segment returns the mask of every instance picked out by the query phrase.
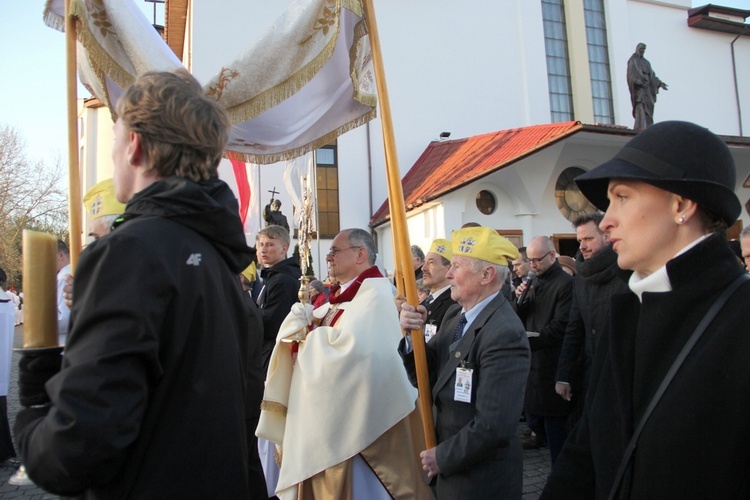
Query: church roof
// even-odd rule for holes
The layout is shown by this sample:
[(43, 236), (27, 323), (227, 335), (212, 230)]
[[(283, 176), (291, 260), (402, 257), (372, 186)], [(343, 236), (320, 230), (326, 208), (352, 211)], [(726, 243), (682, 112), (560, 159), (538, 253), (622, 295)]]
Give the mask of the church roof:
[[(537, 125), (504, 130), (454, 140), (432, 141), (402, 180), (405, 208), (407, 212), (500, 170), (510, 166), (560, 141), (568, 139), (580, 132), (613, 137), (620, 136), (626, 141), (638, 132), (623, 126), (600, 124), (583, 124), (578, 121), (565, 122)], [(741, 136), (720, 136), (730, 148), (736, 151), (750, 149), (750, 138)], [(370, 220), (370, 226), (374, 228), (390, 220), (390, 210), (387, 198)], [(750, 175), (744, 184), (750, 187)]]
[[(440, 197), (501, 169), (505, 168), (589, 126), (584, 125), (577, 121), (571, 121), (510, 129), (454, 140), (432, 141), (417, 161), (402, 179), (405, 204), (407, 212), (425, 203)], [(371, 218), (371, 226), (376, 227), (390, 219), (390, 211), (387, 199)]]

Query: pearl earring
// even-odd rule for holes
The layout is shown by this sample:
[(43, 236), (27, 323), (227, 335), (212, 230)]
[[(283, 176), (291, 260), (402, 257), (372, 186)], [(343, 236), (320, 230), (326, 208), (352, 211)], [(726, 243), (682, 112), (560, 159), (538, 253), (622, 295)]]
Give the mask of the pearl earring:
[(686, 216), (687, 215), (683, 214), (679, 217), (678, 222), (678, 223), (682, 224), (683, 223), (686, 221)]

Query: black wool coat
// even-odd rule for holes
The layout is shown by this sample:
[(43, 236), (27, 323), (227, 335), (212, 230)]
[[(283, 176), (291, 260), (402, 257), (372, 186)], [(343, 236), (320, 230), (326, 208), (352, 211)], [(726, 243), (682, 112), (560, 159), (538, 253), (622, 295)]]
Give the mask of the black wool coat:
[(538, 277), (534, 287), (533, 297), (521, 307), (514, 300), (513, 305), (528, 332), (539, 332), (539, 337), (530, 337), (529, 341), (532, 352), (530, 372), (526, 387), (524, 410), (536, 415), (550, 417), (564, 417), (570, 412), (570, 403), (561, 398), (555, 391), (556, 375), (561, 348), (571, 306), (574, 278), (566, 273), (557, 261), (545, 273)]
[(432, 302), (427, 309), (427, 315), (426, 324), (431, 324), (439, 328), (448, 309), (457, 303), (451, 298), (450, 289), (447, 289), (436, 298)]
[(613, 295), (628, 292), (627, 284), (619, 276), (620, 269), (617, 265), (617, 255), (612, 249), (611, 245), (607, 245), (598, 253), (579, 265), (577, 277), (574, 282), (574, 293), (568, 322), (558, 363), (557, 381), (571, 383), (571, 375), (575, 377), (577, 369), (588, 371), (600, 338), (604, 334), (609, 318), (611, 299)]
[[(707, 311), (725, 288), (743, 272), (723, 235), (714, 235), (667, 263), (667, 271), (673, 290), (665, 293), (643, 293), (642, 302), (631, 292), (615, 296), (612, 301), (611, 327), (599, 346), (592, 367), (591, 380), (583, 416), (569, 437), (552, 471), (542, 497), (548, 499), (607, 498), (625, 448), (639, 419), (675, 358)], [(693, 499), (722, 498), (750, 498), (750, 457), (748, 416), (750, 412), (750, 283), (744, 283), (707, 329), (684, 362), (646, 424), (617, 498), (670, 498)]]

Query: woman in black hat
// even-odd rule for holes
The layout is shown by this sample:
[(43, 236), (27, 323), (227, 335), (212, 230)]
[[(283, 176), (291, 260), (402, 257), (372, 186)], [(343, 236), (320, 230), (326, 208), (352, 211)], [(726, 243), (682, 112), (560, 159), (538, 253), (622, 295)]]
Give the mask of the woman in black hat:
[(661, 122), (638, 134), (612, 159), (575, 180), (583, 193), (606, 214), (600, 226), (609, 235), (631, 292), (612, 298), (609, 330), (602, 335), (594, 362), (584, 415), (566, 443), (550, 475), (542, 498), (750, 498), (750, 355), (750, 283), (729, 246), (723, 230), (739, 217), (741, 206), (734, 192), (736, 177), (734, 163), (726, 144), (706, 129), (687, 122)]

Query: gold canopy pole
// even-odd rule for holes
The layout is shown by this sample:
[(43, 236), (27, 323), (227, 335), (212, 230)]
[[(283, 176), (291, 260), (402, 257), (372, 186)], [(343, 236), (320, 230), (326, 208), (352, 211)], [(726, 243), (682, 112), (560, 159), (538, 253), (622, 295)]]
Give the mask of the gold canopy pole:
[(71, 13), (71, 5), (73, 0), (65, 0), (66, 69), (67, 81), (68, 139), (69, 187), (69, 244), (71, 268), (74, 272), (81, 250), (81, 222), (82, 204), (80, 182), (78, 142), (77, 111), (77, 83), (76, 60), (76, 28), (75, 21)]
[[(405, 264), (410, 262), (410, 245), (406, 229), (405, 207), (397, 156), (388, 95), (377, 27), (372, 0), (363, 0), (366, 20), (369, 34), (374, 65), (384, 142), (392, 228), (394, 232), (394, 247), (397, 254), (397, 277)], [(436, 441), (432, 411), (432, 401), (426, 357), (424, 337), (421, 330), (412, 330), (410, 333), (412, 338), (420, 402), (426, 444), (427, 450), (436, 447)], [(415, 306), (419, 303), (414, 272), (403, 273), (407, 302)]]

